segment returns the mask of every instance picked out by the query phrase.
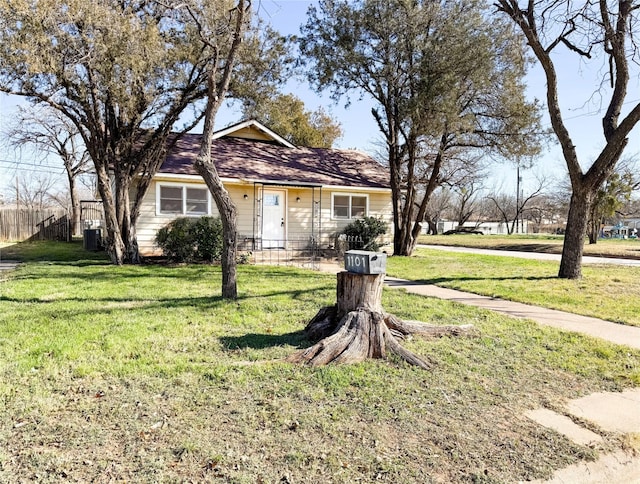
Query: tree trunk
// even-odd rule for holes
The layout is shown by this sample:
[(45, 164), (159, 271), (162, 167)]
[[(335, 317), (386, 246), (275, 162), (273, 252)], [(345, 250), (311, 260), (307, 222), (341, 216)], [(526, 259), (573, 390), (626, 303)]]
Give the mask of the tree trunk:
[[(400, 226), (394, 226), (394, 255), (405, 256), (411, 256), (417, 245), (421, 228), (421, 224), (417, 222), (408, 223), (402, 222)], [(404, 215), (400, 218), (404, 220), (405, 216)]]
[(223, 245), (221, 265), (222, 271), (222, 295), (223, 299), (237, 299), (237, 237), (236, 224), (237, 226), (235, 207), (233, 212), (226, 217), (224, 224), (226, 228), (224, 228)]
[(102, 200), (105, 222), (106, 235), (105, 238), (105, 249), (113, 264), (120, 265), (124, 264), (125, 250), (125, 246), (121, 234), (118, 222), (115, 204), (110, 180), (106, 170), (104, 167), (95, 162), (98, 190)]
[(410, 256), (411, 252), (410, 247), (407, 246), (407, 232), (409, 232), (408, 227), (400, 225), (394, 228), (394, 247), (393, 254), (399, 256)]
[(119, 204), (121, 208), (120, 215), (120, 230), (122, 239), (125, 246), (125, 262), (131, 264), (140, 264), (142, 261), (139, 250), (135, 225), (131, 217), (131, 209), (129, 193), (130, 184), (128, 179), (123, 179), (123, 186), (119, 188), (121, 192)]
[[(203, 135), (199, 153), (194, 165), (199, 174), (203, 177), (216, 204), (221, 220), (223, 228), (223, 247), (221, 260), (222, 276), (222, 299), (237, 299), (237, 210), (228, 192), (223, 185), (211, 157), (211, 150), (213, 139), (215, 117), (227, 93), (230, 84), (234, 62), (242, 41), (242, 36), (246, 22), (250, 17), (251, 1), (239, 0), (235, 9), (235, 24), (232, 43), (226, 55), (226, 61), (222, 76), (218, 79), (218, 67), (216, 63), (210, 66), (207, 78), (207, 104), (204, 115)], [(208, 44), (204, 32), (200, 32), (204, 45)], [(207, 45), (217, 51), (218, 46)]]
[(227, 191), (224, 187), (221, 181), (214, 165), (210, 158), (206, 156), (198, 156), (194, 165), (197, 171), (203, 178), (209, 189), (213, 197), (220, 216), (223, 228), (223, 248), (221, 258), (222, 280), (222, 297), (225, 299), (237, 299), (237, 213), (236, 208)]
[(591, 193), (588, 189), (579, 190), (574, 188), (571, 199), (566, 229), (561, 260), (558, 277), (569, 279), (579, 279), (583, 276), (581, 272), (583, 251), (587, 225), (588, 213), (591, 203)]
[(71, 202), (71, 235), (76, 237), (81, 235), (82, 233), (80, 225), (81, 221), (80, 204), (77, 191), (76, 184), (76, 180), (74, 175), (68, 171), (67, 171), (69, 187), (69, 194)]
[(213, 123), (223, 97), (215, 95), (215, 88), (214, 75), (210, 74), (208, 81), (209, 91), (204, 123), (204, 131), (199, 154), (194, 164), (195, 169), (203, 178), (213, 198), (219, 213), (223, 229), (223, 245), (221, 257), (222, 281), (222, 287), (221, 294), (223, 299), (237, 299), (237, 211), (235, 205), (220, 178), (211, 157), (211, 148), (213, 141)]
[(588, 213), (587, 232), (588, 240), (590, 245), (596, 244), (600, 233), (602, 224), (598, 211), (597, 206), (598, 204), (594, 201)]
[(473, 328), (469, 325), (461, 326), (436, 326), (416, 321), (403, 321), (394, 316), (384, 312), (381, 302), (384, 274), (372, 275), (341, 272), (337, 274), (337, 305), (322, 308), (308, 324), (305, 330), (308, 338), (319, 341), (311, 347), (293, 354), (286, 360), (295, 363), (303, 363), (313, 366), (325, 365), (329, 363), (350, 363), (359, 362), (369, 358), (386, 358), (388, 353), (395, 354), (408, 363), (429, 370), (433, 364), (402, 347), (398, 341), (413, 334), (419, 334), (432, 336), (457, 335), (469, 332)]
[(140, 255), (136, 229), (135, 225), (131, 223), (131, 221), (128, 217), (128, 210), (127, 212), (127, 217), (124, 222), (124, 228), (122, 232), (126, 250), (126, 261), (130, 264), (141, 264), (143, 261), (142, 256)]
[(429, 227), (428, 232), (429, 235), (437, 235), (437, 224), (434, 220), (428, 219), (426, 221)]

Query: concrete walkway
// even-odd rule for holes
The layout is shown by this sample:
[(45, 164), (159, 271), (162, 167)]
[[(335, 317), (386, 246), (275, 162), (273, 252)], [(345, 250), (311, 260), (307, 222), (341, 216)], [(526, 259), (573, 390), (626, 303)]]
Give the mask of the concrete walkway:
[[(591, 317), (509, 301), (441, 287), (387, 276), (384, 283), (389, 287), (403, 289), (410, 293), (442, 299), (483, 308), (514, 317), (530, 319), (534, 320), (540, 324), (568, 331), (576, 332), (603, 339), (616, 344), (624, 345), (640, 350), (640, 327), (627, 326)], [(335, 273), (345, 270), (337, 264), (332, 262), (320, 264), (320, 270), (324, 272)]]
[(604, 339), (613, 343), (629, 346), (640, 350), (640, 327), (627, 326), (590, 317), (582, 316), (571, 313), (524, 304), (445, 288), (433, 285), (416, 283), (411, 281), (387, 277), (386, 284), (391, 287), (404, 289), (408, 292), (425, 296), (440, 298), (464, 304), (480, 307), (515, 317), (531, 319), (541, 324), (569, 331), (577, 332)]
[[(604, 392), (569, 401), (565, 407), (565, 412), (573, 418), (542, 408), (527, 412), (526, 416), (541, 425), (554, 430), (580, 445), (592, 446), (604, 441), (598, 433), (587, 429), (575, 422), (588, 421), (598, 429), (621, 434), (640, 433), (640, 389), (631, 389), (620, 393)], [(633, 484), (640, 483), (640, 457), (634, 453), (620, 449), (612, 453), (601, 455), (598, 460), (591, 462), (582, 461), (566, 468), (557, 470), (551, 479), (546, 481), (532, 481), (536, 484), (594, 484), (617, 483)]]

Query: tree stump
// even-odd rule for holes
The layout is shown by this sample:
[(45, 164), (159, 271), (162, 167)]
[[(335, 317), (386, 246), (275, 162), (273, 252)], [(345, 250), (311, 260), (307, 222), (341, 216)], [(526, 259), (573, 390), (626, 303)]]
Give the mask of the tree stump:
[(435, 337), (468, 333), (472, 329), (472, 325), (456, 326), (438, 326), (416, 321), (405, 321), (384, 312), (381, 302), (384, 274), (358, 274), (344, 271), (337, 274), (337, 305), (322, 308), (306, 326), (305, 331), (310, 341), (319, 341), (309, 348), (299, 351), (287, 358), (289, 362), (318, 366), (330, 363), (350, 363), (359, 362), (369, 358), (386, 358), (389, 352), (395, 354), (408, 363), (427, 369), (433, 367), (432, 363), (402, 347), (398, 340), (417, 334)]

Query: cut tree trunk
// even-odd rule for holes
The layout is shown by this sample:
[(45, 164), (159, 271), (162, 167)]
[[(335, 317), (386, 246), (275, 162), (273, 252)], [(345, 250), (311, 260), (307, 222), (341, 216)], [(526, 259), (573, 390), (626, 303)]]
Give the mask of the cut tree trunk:
[(381, 303), (384, 274), (375, 275), (340, 272), (337, 276), (337, 305), (322, 308), (308, 324), (305, 330), (308, 338), (313, 341), (320, 340), (311, 347), (291, 355), (286, 361), (317, 366), (333, 363), (350, 363), (359, 362), (369, 358), (386, 358), (389, 353), (399, 356), (402, 360), (427, 370), (433, 366), (431, 362), (414, 354), (400, 345), (399, 340), (415, 334), (434, 337), (467, 334), (472, 330), (472, 325), (454, 326), (437, 326), (417, 321), (405, 321), (384, 312)]

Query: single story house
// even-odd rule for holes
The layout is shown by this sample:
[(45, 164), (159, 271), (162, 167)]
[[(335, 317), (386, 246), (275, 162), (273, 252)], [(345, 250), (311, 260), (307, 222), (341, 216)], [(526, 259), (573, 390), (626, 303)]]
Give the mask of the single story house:
[(628, 219), (624, 219), (613, 225), (602, 226), (601, 230), (600, 237), (605, 238), (611, 238), (628, 239), (630, 238), (637, 239), (640, 228), (640, 219), (635, 219), (632, 218)]
[[(388, 171), (369, 156), (353, 150), (344, 150), (297, 147), (256, 121), (249, 120), (216, 132), (212, 150), (212, 158), (221, 179), (237, 207), (239, 240), (243, 249), (255, 251), (276, 248), (285, 248), (294, 243), (309, 243), (314, 240), (322, 248), (332, 246), (336, 235), (349, 223), (364, 216), (380, 217), (389, 223), (389, 231), (393, 228), (391, 194)], [(194, 169), (193, 164), (200, 147), (201, 135), (185, 134), (171, 149), (147, 192), (137, 225), (137, 233), (140, 250), (143, 255), (153, 255), (159, 253), (154, 241), (157, 231), (173, 219), (180, 216), (217, 215), (216, 206), (204, 182)], [(385, 238), (387, 242), (393, 239), (390, 232)]]

